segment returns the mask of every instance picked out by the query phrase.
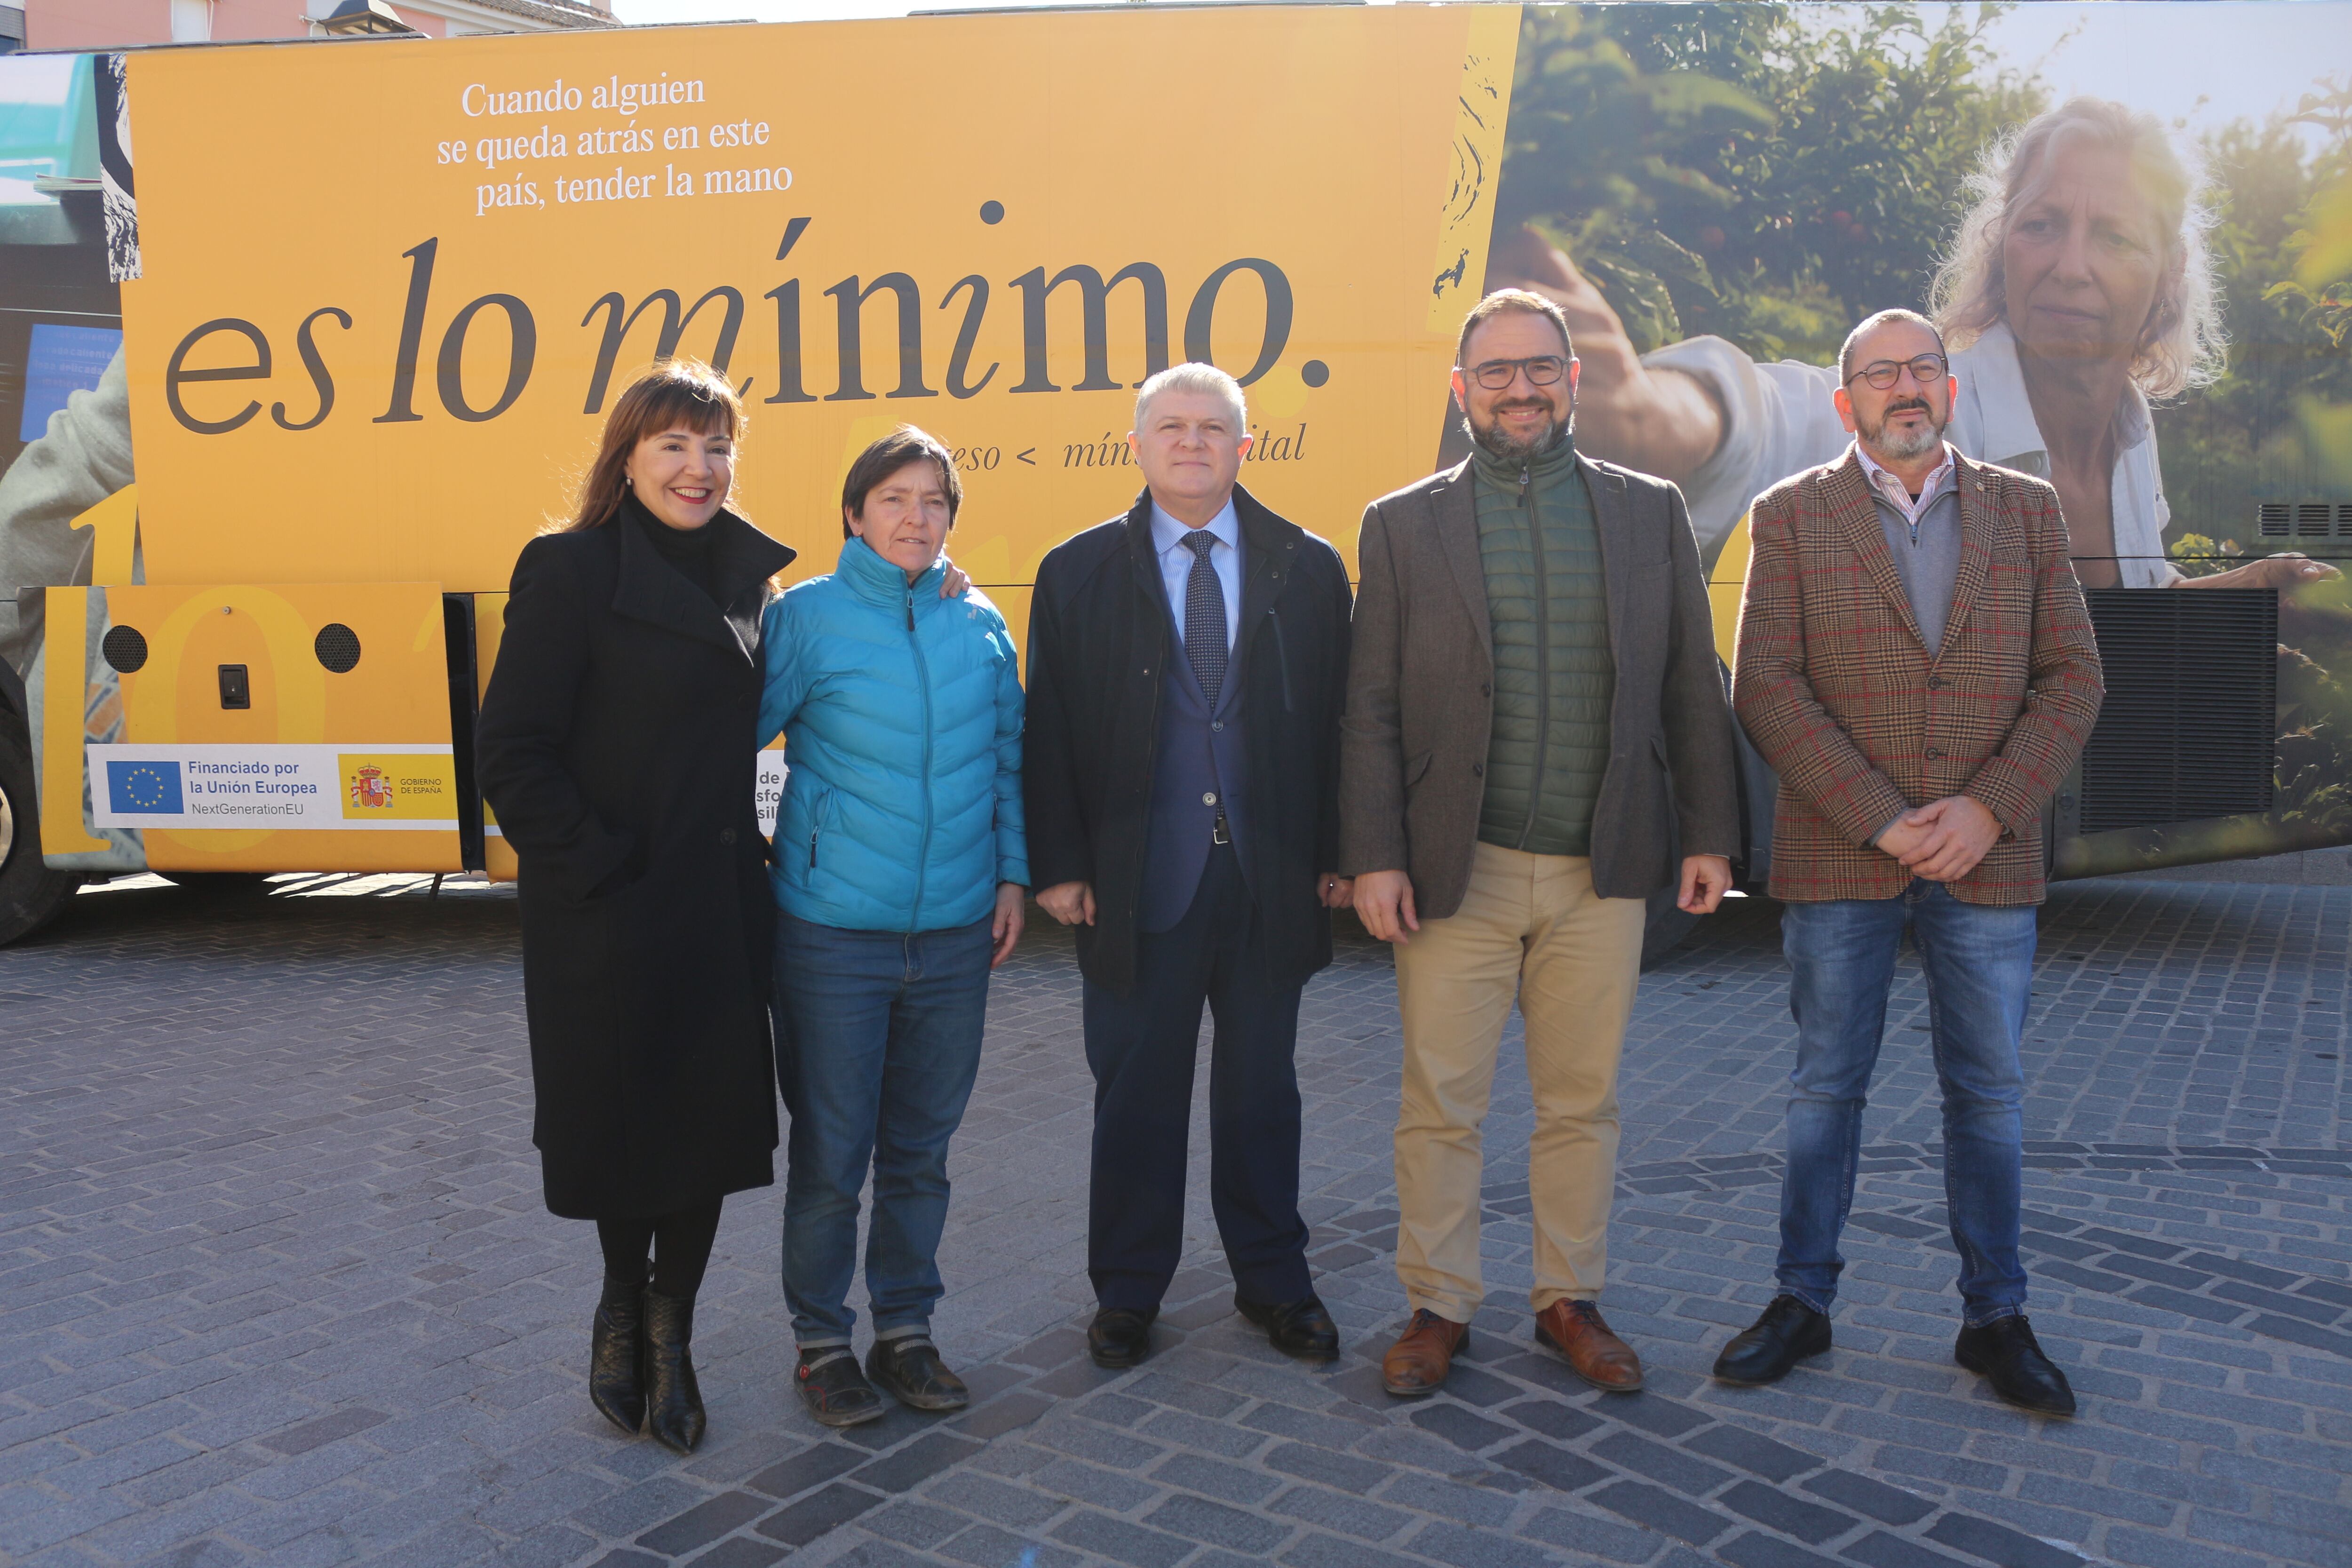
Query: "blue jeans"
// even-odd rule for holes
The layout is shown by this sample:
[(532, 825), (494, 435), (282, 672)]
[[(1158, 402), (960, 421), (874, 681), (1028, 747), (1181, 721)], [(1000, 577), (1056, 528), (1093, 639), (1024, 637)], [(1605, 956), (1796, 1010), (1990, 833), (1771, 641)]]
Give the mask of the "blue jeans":
[(1975, 1327), (2023, 1310), (2027, 1281), (2018, 1253), (2021, 1194), (2021, 1036), (2030, 999), (2037, 912), (2033, 907), (1985, 907), (1959, 901), (1942, 885), (1915, 880), (1904, 894), (1890, 900), (1789, 903), (1782, 911), (1784, 951), (1792, 969), (1790, 1005), (1798, 1027), (1798, 1056), (1791, 1079), (1777, 1278), (1780, 1289), (1823, 1313), (1830, 1310), (1843, 1261), (1836, 1248), (1853, 1199), (1866, 1093), (1880, 1049), (1889, 990), (1904, 930), (1909, 926), (1927, 976), (1935, 1065), (1942, 1095), (1945, 1179), (1951, 1237), (1958, 1252), (1965, 1321)]
[(800, 1347), (848, 1345), (856, 1314), (845, 1303), (856, 1267), (860, 1194), (871, 1168), (874, 1194), (866, 1256), (866, 1290), (877, 1339), (927, 1332), (931, 1310), (944, 1291), (935, 1258), (949, 1204), (946, 1151), (967, 1107), (981, 1055), (992, 943), (988, 918), (967, 927), (908, 934), (837, 929), (779, 913), (774, 1005), (777, 1076), (790, 1117), (782, 1279)]

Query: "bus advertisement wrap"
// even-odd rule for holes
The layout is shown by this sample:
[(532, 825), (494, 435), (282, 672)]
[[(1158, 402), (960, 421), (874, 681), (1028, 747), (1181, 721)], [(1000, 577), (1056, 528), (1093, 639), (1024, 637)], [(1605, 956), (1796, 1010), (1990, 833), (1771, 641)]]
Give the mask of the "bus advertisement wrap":
[[(941, 16), (0, 59), (0, 587), (117, 587), (46, 626), (43, 595), (0, 596), (0, 650), (25, 692), (49, 866), (311, 867), (323, 845), (368, 837), (340, 761), (362, 752), (443, 758), (458, 802), (394, 835), (478, 864), (483, 825), (463, 735), (520, 544), (564, 513), (614, 394), (635, 368), (669, 353), (710, 362), (741, 388), (750, 420), (739, 510), (801, 553), (793, 576), (827, 570), (838, 547), (838, 489), (847, 461), (878, 434), (913, 423), (954, 452), (970, 496), (949, 548), (1019, 631), (1036, 563), (1068, 534), (1124, 510), (1139, 487), (1125, 446), (1135, 387), (1151, 371), (1205, 359), (1244, 382), (1255, 440), (1242, 482), (1351, 558), (1357, 519), (1372, 498), (1460, 458), (1444, 387), (1462, 313), (1486, 288), (1536, 287), (1561, 302), (1579, 335), (1579, 444), (1681, 484), (1709, 563), (1720, 656), (1732, 655), (1748, 499), (1846, 442), (1829, 405), (1844, 331), (1888, 306), (1929, 309), (1948, 323), (1969, 455), (2061, 481), (2049, 429), (2113, 455), (2105, 518), (2074, 516), (2112, 691), (2083, 773), (2051, 805), (2060, 876), (2352, 842), (2352, 589), (2340, 575), (2273, 586), (2264, 555), (2352, 557), (2352, 8), (1949, 5), (1265, 6)], [(434, 626), (402, 634), (405, 681), (429, 689), (307, 707), (231, 702), (226, 658), (168, 652), (170, 691), (110, 660), (128, 592), (299, 584), (325, 661), (335, 585), (409, 584)], [(266, 819), (164, 830), (109, 771), (209, 747), (310, 748), (333, 795), (276, 844)], [(2082, 233), (2047, 268), (2017, 247), (2060, 163)], [(2054, 314), (2026, 298), (2034, 278), (2080, 271), (2080, 299)], [(1752, 880), (1769, 855), (1769, 811), (1747, 779)], [(257, 639), (257, 660), (311, 657), (299, 637)]]

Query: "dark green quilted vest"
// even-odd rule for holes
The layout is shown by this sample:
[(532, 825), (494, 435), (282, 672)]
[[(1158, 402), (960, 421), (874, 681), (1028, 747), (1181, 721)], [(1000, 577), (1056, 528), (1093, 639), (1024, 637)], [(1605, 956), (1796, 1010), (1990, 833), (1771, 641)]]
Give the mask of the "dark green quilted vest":
[(1478, 836), (1483, 842), (1537, 854), (1589, 856), (1593, 809), (1609, 755), (1614, 675), (1609, 643), (1602, 563), (1592, 504), (1569, 440), (1529, 465), (1506, 465), (1481, 449), (1474, 453), (1474, 494), (1496, 662), (1492, 725)]

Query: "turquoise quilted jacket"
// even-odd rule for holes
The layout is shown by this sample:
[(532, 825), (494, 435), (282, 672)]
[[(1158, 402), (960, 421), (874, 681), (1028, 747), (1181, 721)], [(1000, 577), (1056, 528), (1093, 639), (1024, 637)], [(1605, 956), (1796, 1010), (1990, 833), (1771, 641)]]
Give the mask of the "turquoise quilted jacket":
[(803, 920), (843, 929), (909, 932), (967, 926), (991, 913), (998, 883), (1028, 883), (1020, 772), (1024, 707), (1013, 646), (1002, 614), (976, 590), (946, 601), (938, 596), (944, 566), (936, 563), (913, 583), (858, 539), (845, 542), (835, 573), (797, 584), (772, 604), (763, 625), (765, 681), (758, 723), (761, 744), (782, 731), (788, 777), (777, 821), (770, 878), (780, 910)]

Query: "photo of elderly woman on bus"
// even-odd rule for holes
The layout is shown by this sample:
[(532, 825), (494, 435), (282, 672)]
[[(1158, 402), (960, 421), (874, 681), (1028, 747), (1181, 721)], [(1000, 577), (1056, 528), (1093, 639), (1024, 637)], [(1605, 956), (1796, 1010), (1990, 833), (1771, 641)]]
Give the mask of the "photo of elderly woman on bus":
[[(1958, 393), (1948, 437), (1966, 456), (2049, 479), (2061, 497), (2078, 575), (2086, 587), (2286, 587), (2338, 574), (2334, 567), (2289, 552), (2203, 576), (2186, 577), (2166, 558), (2165, 535), (2170, 522), (2149, 406), (2210, 382), (2221, 373), (2226, 344), (2202, 224), (2202, 192), (2158, 120), (2113, 102), (2083, 97), (2041, 114), (1990, 148), (1963, 195), (1966, 209), (1930, 288), (1931, 314), (1944, 336)], [(1757, 495), (1782, 479), (1836, 458), (1851, 439), (1832, 407), (1837, 369), (1787, 360), (1761, 363), (1720, 337), (1699, 335), (1637, 355), (1615, 310), (1563, 251), (1527, 227), (1497, 237), (1487, 286), (1529, 288), (1557, 300), (1568, 314), (1583, 369), (1579, 405), (1591, 450), (1683, 484), (1703, 548), (1719, 545)]]
[[(2168, 708), (2164, 744), (2201, 759), (2166, 777), (2208, 779), (2225, 757), (2237, 784), (2123, 799), (2146, 761), (2116, 730), (2087, 749), (2081, 815), (2053, 837), (2064, 875), (2192, 863), (2351, 842), (2352, 715), (2342, 672), (2352, 666), (2352, 386), (2339, 232), (2352, 184), (2352, 89), (2322, 64), (2252, 72), (2218, 58), (2190, 79), (2158, 70), (2187, 13), (2075, 12), (2063, 26), (2053, 9), (1701, 5), (1669, 7), (1575, 5), (1523, 12), (1485, 286), (1529, 288), (1562, 307), (1580, 362), (1579, 448), (1678, 483), (1708, 567), (1719, 655), (1733, 657), (1751, 501), (1772, 486), (1840, 457), (1850, 439), (1835, 414), (1837, 342), (1853, 321), (1895, 307), (1931, 319), (1954, 386), (1946, 438), (1963, 457), (2047, 479), (2061, 498), (2074, 566), (2105, 638), (2156, 638), (2110, 672), (2161, 708), (2184, 688), (2164, 666), (2162, 626), (2246, 624), (2224, 698)], [(2167, 605), (2139, 595), (2168, 588), (2237, 590)]]

